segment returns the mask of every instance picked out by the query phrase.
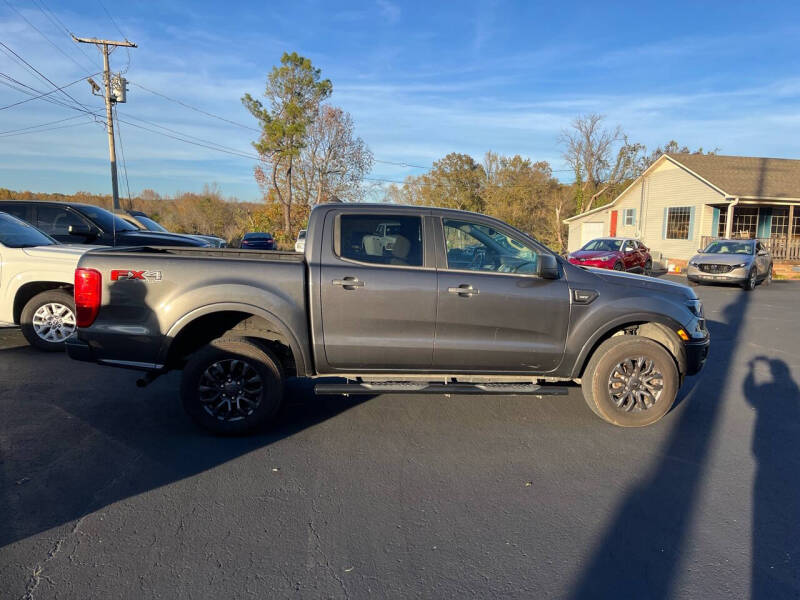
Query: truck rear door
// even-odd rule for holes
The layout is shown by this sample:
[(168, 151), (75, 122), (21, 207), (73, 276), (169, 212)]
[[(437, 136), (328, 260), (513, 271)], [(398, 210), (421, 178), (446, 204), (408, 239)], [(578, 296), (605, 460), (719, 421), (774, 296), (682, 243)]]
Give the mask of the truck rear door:
[[(395, 214), (381, 211), (367, 212), (362, 209), (344, 209), (327, 215), (325, 229), (332, 232), (332, 249), (324, 249), (321, 254), (319, 287), (322, 333), (326, 368), (317, 357), (322, 371), (372, 370), (379, 371), (429, 369), (432, 363), (437, 287), (433, 254), (425, 242), (426, 231), (423, 216), (414, 214)], [(394, 242), (388, 250), (380, 240), (381, 228), (388, 222), (395, 224)]]

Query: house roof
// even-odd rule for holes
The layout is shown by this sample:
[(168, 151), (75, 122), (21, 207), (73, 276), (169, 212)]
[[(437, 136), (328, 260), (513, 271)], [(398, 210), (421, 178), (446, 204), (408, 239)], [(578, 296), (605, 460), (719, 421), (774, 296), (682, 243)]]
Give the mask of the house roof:
[(684, 166), (724, 192), (728, 197), (776, 199), (800, 199), (800, 160), (771, 158), (693, 154), (667, 154), (668, 157)]

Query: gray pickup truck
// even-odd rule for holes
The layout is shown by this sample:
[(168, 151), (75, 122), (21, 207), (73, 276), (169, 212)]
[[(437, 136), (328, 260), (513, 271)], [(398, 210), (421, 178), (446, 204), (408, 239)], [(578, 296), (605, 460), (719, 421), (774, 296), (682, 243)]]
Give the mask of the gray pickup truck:
[(343, 379), (316, 383), (316, 393), (371, 394), (383, 393), (564, 394), (567, 388), (558, 382), (580, 382), (588, 406), (601, 418), (619, 426), (644, 426), (655, 422), (670, 410), (684, 377), (700, 371), (710, 344), (702, 307), (692, 288), (654, 278), (573, 266), (529, 236), (491, 217), (461, 211), (380, 204), (335, 204), (318, 206), (311, 212), (304, 254), (253, 250), (148, 247), (92, 250), (83, 256), (76, 271), (75, 295), (78, 330), (66, 343), (71, 358), (146, 371), (142, 385), (167, 370), (182, 369), (181, 398), (186, 411), (202, 426), (221, 434), (244, 434), (273, 420), (283, 400), (285, 378), (335, 376)]

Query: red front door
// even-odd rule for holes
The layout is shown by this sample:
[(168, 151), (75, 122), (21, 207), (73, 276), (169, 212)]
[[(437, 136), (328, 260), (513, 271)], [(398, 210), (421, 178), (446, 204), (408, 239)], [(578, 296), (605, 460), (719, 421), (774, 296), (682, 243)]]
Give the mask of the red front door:
[(617, 233), (617, 225), (618, 211), (614, 210), (615, 211), (611, 211), (610, 218), (610, 237), (616, 237)]

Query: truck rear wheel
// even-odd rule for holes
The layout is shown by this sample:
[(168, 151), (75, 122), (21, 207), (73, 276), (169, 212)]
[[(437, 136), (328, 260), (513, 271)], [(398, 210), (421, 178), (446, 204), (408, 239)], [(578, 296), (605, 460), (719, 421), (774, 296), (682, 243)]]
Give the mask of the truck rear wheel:
[(642, 427), (656, 422), (668, 412), (674, 403), (680, 383), (680, 376), (674, 359), (662, 345), (650, 339), (626, 335), (612, 337), (601, 344), (592, 355), (582, 378), (582, 391), (588, 406), (605, 421), (621, 427)]
[(283, 399), (284, 376), (279, 362), (269, 351), (244, 338), (221, 338), (210, 343), (193, 354), (184, 368), (181, 386), (181, 394), (184, 410), (201, 426), (217, 435), (243, 435), (266, 425), (275, 418)]
[(76, 330), (76, 322), (73, 296), (70, 292), (63, 289), (52, 289), (40, 293), (29, 300), (24, 306), (20, 316), (20, 329), (27, 340), (33, 347), (46, 351), (57, 351), (64, 352), (66, 339)]

